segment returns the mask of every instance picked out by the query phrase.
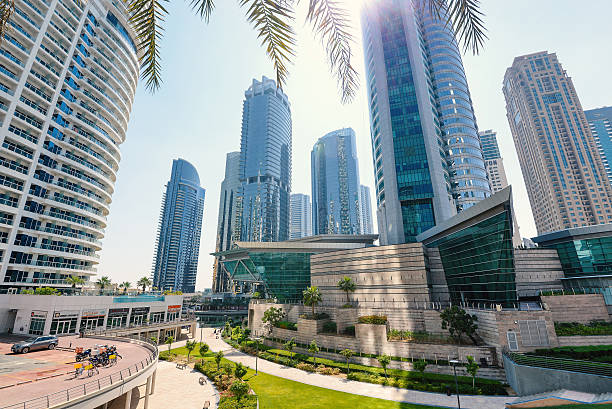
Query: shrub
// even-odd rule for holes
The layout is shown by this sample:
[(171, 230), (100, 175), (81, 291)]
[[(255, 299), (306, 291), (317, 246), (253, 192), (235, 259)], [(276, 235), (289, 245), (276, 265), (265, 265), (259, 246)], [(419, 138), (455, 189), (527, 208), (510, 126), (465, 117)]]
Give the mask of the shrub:
[(330, 321), (323, 323), (323, 330), (322, 328), (323, 333), (336, 333), (337, 331), (337, 326), (336, 322)]
[(598, 346), (586, 346), (562, 347), (547, 349), (536, 349), (532, 354), (536, 355), (563, 358), (582, 360), (608, 363), (612, 363), (612, 345), (602, 345)]
[(386, 316), (376, 315), (372, 315), (368, 316), (362, 316), (358, 318), (358, 322), (360, 323), (367, 324), (382, 325), (386, 325), (387, 321), (387, 317)]
[(239, 380), (238, 380), (234, 382), (233, 382), (230, 387), (229, 389), (231, 393), (235, 396), (238, 402), (240, 402), (241, 398), (242, 398), (248, 394), (250, 389), (247, 383)]
[(257, 406), (257, 400), (256, 396), (252, 395), (247, 395), (238, 402), (236, 398), (232, 396), (225, 396), (220, 399), (218, 409), (255, 409)]
[(314, 365), (302, 362), (301, 362), (296, 365), (297, 370), (298, 369), (303, 370), (309, 372), (315, 372), (316, 370), (316, 369)]
[(328, 367), (321, 365), (315, 370), (319, 373), (325, 375), (338, 375), (340, 374), (340, 370), (341, 369)]
[(346, 335), (355, 336), (355, 326), (353, 325), (349, 326), (347, 326), (344, 331), (344, 332)]
[(582, 335), (586, 336), (593, 335), (612, 335), (612, 323), (608, 323), (604, 321), (592, 321), (588, 324), (582, 324), (574, 322), (570, 323), (555, 322), (555, 330), (558, 336), (577, 336)]
[(326, 313), (315, 313), (314, 315), (310, 314), (302, 314), (301, 313), (300, 318), (307, 319), (321, 320), (325, 319), (329, 319), (331, 317)]
[(278, 321), (275, 326), (279, 328), (284, 329), (295, 331), (297, 331), (297, 327), (296, 323), (294, 323), (287, 321)]
[(345, 304), (340, 307), (344, 309), (349, 308), (354, 308), (354, 306), (352, 304), (348, 303)]

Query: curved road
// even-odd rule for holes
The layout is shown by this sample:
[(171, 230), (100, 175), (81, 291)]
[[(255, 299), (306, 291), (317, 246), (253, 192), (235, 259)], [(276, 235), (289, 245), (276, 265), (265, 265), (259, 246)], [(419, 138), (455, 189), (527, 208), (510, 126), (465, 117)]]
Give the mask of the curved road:
[[(457, 400), (456, 395), (449, 396), (442, 394), (417, 391), (355, 381), (324, 375), (302, 371), (295, 368), (287, 367), (266, 360), (258, 359), (258, 370), (276, 376), (311, 385), (343, 392), (376, 398), (409, 403), (456, 408)], [(216, 339), (212, 329), (204, 328), (204, 342), (208, 343), (212, 351), (223, 350), (225, 358), (235, 362), (240, 362), (252, 368), (255, 368), (255, 357), (248, 355), (236, 350), (221, 339)], [(505, 409), (505, 403), (511, 401), (513, 397), (502, 396), (461, 395), (461, 407), (467, 409)], [(183, 342), (175, 344), (178, 348)]]

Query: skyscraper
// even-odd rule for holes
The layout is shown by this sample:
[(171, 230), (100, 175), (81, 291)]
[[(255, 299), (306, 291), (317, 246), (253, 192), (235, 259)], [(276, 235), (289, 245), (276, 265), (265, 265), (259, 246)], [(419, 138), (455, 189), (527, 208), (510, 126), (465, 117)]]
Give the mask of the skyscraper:
[(173, 160), (171, 178), (167, 184), (163, 198), (154, 258), (153, 263), (153, 286), (161, 290), (170, 290), (190, 293), (195, 291), (202, 221), (204, 206), (205, 190), (201, 188), (198, 174), (195, 168), (188, 162), (182, 159)]
[(488, 177), (491, 185), (492, 193), (495, 193), (503, 189), (508, 186), (508, 183), (502, 159), (500, 153), (497, 141), (496, 134), (493, 130), (488, 130), (479, 132), (480, 139), (482, 144), (483, 153)]
[(596, 109), (586, 110), (585, 114), (590, 126), (591, 131), (596, 141), (606, 172), (611, 183), (612, 183), (612, 107), (604, 107)]
[(381, 0), (366, 3), (362, 15), (362, 25), (375, 178), (378, 227), (381, 244), (393, 244), (415, 241), (417, 235), (490, 195), (490, 190), (469, 91), (454, 33), (443, 17), (439, 19), (429, 16), (427, 8), (414, 7), (411, 1)]
[(507, 116), (513, 136), (537, 229), (539, 234), (576, 227), (612, 222), (612, 187), (609, 182), (597, 147), (571, 79), (563, 69), (556, 56), (545, 51), (517, 57), (505, 74), (503, 88), (506, 104)]
[(70, 287), (65, 278), (75, 275), (87, 280), (94, 275), (109, 210), (120, 159), (119, 147), (124, 141), (139, 73), (134, 34), (127, 22), (127, 13), (122, 3), (103, 0), (93, 0), (86, 2), (17, 0), (0, 48), (0, 137), (2, 145), (0, 159), (0, 242), (4, 243), (0, 255), (0, 292), (6, 292), (9, 288), (46, 286)]
[[(241, 186), (239, 174), (240, 172), (240, 152), (231, 152), (226, 155), (225, 177), (221, 185), (216, 244), (216, 252), (229, 250), (232, 246), (232, 241), (236, 218), (236, 199)], [(230, 283), (224, 273), (224, 270), (220, 268), (218, 259), (216, 257), (213, 272), (213, 292), (225, 292), (230, 290)]]
[(359, 178), (355, 136), (355, 132), (350, 127), (333, 131), (320, 138), (315, 144), (311, 153), (311, 172), (313, 215), (313, 234), (360, 234)]
[(273, 80), (263, 77), (261, 81), (253, 80), (251, 87), (246, 91), (243, 105), (240, 162), (240, 179), (241, 185), (237, 210), (238, 214), (235, 232), (235, 241), (283, 241), (289, 239), (289, 214), (291, 182), (292, 127), (290, 105), (288, 98)]
[(296, 194), (291, 194), (290, 219), (290, 239), (298, 239), (303, 237), (312, 236), (312, 210), (310, 196), (308, 195), (298, 193)]
[(360, 196), (359, 203), (360, 207), (361, 233), (364, 234), (373, 234), (373, 221), (372, 216), (371, 201), (370, 188), (364, 185), (360, 185)]

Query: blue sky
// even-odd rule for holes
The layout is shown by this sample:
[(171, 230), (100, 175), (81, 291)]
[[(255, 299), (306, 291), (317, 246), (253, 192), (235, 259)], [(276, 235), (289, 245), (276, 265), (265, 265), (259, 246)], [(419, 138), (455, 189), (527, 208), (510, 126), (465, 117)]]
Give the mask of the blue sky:
[[(163, 82), (161, 89), (153, 96), (140, 83), (132, 112), (126, 141), (121, 147), (122, 159), (97, 274), (110, 276), (113, 281), (133, 281), (150, 273), (162, 194), (170, 175), (172, 159), (181, 157), (196, 165), (206, 194), (197, 289), (211, 287), (213, 258), (208, 254), (214, 250), (220, 185), (223, 178), (226, 152), (239, 150), (242, 102), (245, 90), (253, 79), (264, 75), (274, 78), (272, 67), (236, 1), (217, 1), (217, 7), (208, 26), (193, 15), (186, 2), (171, 1), (162, 48)], [(501, 89), (504, 72), (516, 56), (544, 50), (555, 52), (573, 80), (584, 109), (612, 105), (612, 84), (610, 80), (612, 25), (610, 21), (612, 3), (607, 0), (591, 0), (580, 2), (565, 0), (482, 0), (489, 38), (480, 56), (465, 55), (464, 62), (479, 128), (496, 130), (509, 181), (513, 185), (515, 206), (522, 236), (532, 238), (536, 233), (523, 181), (506, 117), (504, 100)], [(342, 105), (319, 42), (313, 39), (309, 28), (302, 24), (304, 11), (298, 13), (298, 53), (285, 91), (292, 102), (293, 134), (293, 192), (310, 193), (310, 150), (317, 139), (331, 130), (349, 126), (356, 130), (362, 184), (373, 186), (368, 116), (364, 86), (360, 87), (358, 96), (352, 104)], [(356, 66), (363, 77), (363, 62), (358, 14), (360, 0), (345, 0), (351, 7), (357, 42), (354, 48)]]

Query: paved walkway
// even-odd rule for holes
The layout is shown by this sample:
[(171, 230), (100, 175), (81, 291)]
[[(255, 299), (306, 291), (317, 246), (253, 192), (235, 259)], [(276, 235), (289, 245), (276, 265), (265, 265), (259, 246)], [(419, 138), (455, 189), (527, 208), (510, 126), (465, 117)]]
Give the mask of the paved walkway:
[[(263, 359), (258, 359), (258, 370), (276, 376), (319, 387), (376, 398), (401, 402), (457, 408), (457, 395), (448, 396), (445, 394), (431, 393), (398, 388), (349, 380), (341, 378), (302, 371), (297, 369), (280, 365)], [(237, 351), (221, 339), (216, 339), (212, 333), (213, 329), (204, 329), (204, 340), (210, 347), (212, 351), (223, 350), (225, 358), (235, 362), (240, 362), (252, 368), (255, 368), (255, 357)], [(511, 401), (512, 397), (461, 395), (461, 407), (467, 409), (505, 409), (505, 403)]]

